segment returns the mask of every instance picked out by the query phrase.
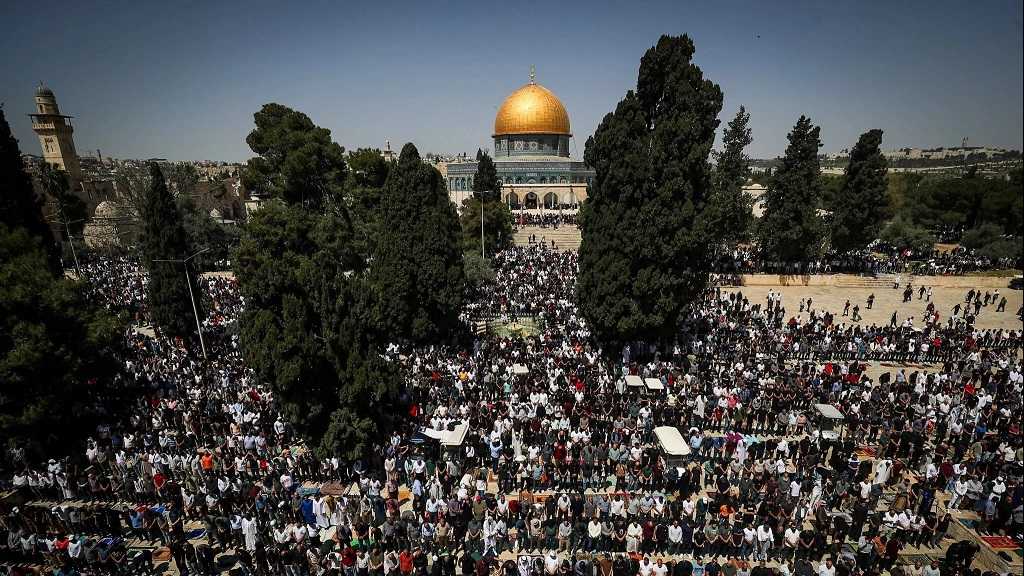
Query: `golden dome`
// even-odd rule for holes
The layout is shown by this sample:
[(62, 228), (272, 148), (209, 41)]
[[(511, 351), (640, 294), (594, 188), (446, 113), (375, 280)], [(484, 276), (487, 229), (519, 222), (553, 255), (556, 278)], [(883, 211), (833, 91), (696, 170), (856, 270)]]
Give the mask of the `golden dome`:
[(499, 109), (495, 119), (493, 136), (512, 134), (546, 134), (571, 135), (569, 119), (566, 109), (560, 101), (551, 91), (531, 81), (514, 92), (506, 98)]

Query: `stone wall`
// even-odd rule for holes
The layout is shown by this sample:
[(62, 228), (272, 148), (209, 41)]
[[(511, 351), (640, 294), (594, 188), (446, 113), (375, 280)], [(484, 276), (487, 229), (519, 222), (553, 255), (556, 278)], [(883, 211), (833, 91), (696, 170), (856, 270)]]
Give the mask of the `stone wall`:
[[(743, 286), (852, 286), (865, 277), (845, 274), (819, 275), (789, 275), (756, 274), (741, 276)], [(905, 276), (901, 278), (904, 285), (909, 279), (913, 284), (937, 287), (962, 288), (966, 289), (975, 288), (1007, 288), (1011, 277), (991, 276)]]

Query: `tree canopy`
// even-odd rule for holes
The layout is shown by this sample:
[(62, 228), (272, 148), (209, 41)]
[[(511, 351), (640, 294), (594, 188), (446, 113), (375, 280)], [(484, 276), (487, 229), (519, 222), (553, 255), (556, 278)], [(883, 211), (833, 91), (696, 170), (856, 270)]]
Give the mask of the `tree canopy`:
[(255, 213), (246, 225), (233, 264), (247, 306), (241, 318), (240, 344), (247, 363), (274, 388), (283, 412), (294, 427), (324, 453), (353, 459), (367, 455), (374, 442), (397, 416), (398, 379), (392, 366), (380, 355), (373, 328), (371, 289), (364, 277), (365, 262), (353, 247), (351, 222), (331, 210), (321, 215), (301, 207), (272, 200)]
[(25, 227), (31, 237), (38, 238), (47, 255), (47, 266), (56, 269), (59, 265), (59, 251), (55, 242), (52, 230), (44, 218), (41, 198), (36, 194), (29, 176), (25, 169), (18, 143), (12, 134), (2, 106), (0, 106), (0, 192), (0, 222), (12, 228)]
[(878, 236), (889, 214), (889, 204), (887, 194), (887, 162), (881, 152), (882, 130), (873, 129), (862, 134), (850, 153), (850, 158), (845, 171), (845, 176), (841, 190), (836, 196), (832, 207), (831, 242), (832, 248), (840, 252), (863, 249)]
[(380, 218), (382, 189), (393, 166), (392, 162), (385, 160), (378, 149), (361, 148), (348, 154), (349, 174), (346, 186), (347, 204), (357, 231), (355, 235), (358, 250), (364, 253), (372, 253), (376, 241), (382, 234)]
[(110, 384), (117, 369), (114, 353), (121, 340), (121, 323), (108, 312), (88, 301), (79, 285), (51, 270), (40, 238), (30, 234), (27, 227), (12, 228), (0, 223), (0, 301), (0, 437), (37, 455), (66, 452), (62, 443), (92, 432)]
[(160, 168), (156, 163), (150, 163), (149, 189), (141, 207), (141, 232), (139, 244), (143, 262), (149, 273), (149, 281), (147, 287), (147, 307), (151, 321), (167, 335), (190, 338), (197, 335), (193, 307), (192, 294), (200, 294), (193, 266), (181, 261), (191, 255), (193, 246), (187, 236), (179, 210), (167, 186)]
[(20, 152), (0, 109), (0, 214), (0, 318), (0, 437), (10, 446), (17, 446), (33, 456), (63, 452), (64, 443), (91, 431), (105, 404), (117, 406), (117, 402), (105, 402), (117, 368), (115, 351), (120, 341), (122, 325), (118, 319), (86, 298), (80, 286), (63, 276), (56, 267), (52, 231), (43, 220), (40, 206), (22, 162)]
[(997, 225), (1005, 234), (1021, 235), (1024, 207), (1024, 190), (1019, 179), (992, 178), (975, 175), (969, 177), (947, 178), (923, 178), (916, 185), (905, 190), (900, 213), (917, 225), (941, 234), (948, 240), (958, 240), (964, 232), (985, 223)]
[(765, 194), (765, 210), (759, 226), (759, 242), (762, 253), (767, 257), (786, 262), (803, 262), (813, 259), (821, 251), (823, 227), (817, 211), (821, 194), (821, 184), (818, 151), (821, 146), (820, 127), (814, 126), (809, 118), (802, 115), (788, 136), (789, 143), (782, 162), (769, 181)]
[[(501, 200), (501, 184), (498, 179), (495, 165), (489, 154), (478, 149), (476, 157), (477, 161), (477, 171), (473, 180), (473, 197), (466, 199), (463, 203), (461, 218), (463, 245), (466, 251), (480, 253), (481, 225), (483, 225), (485, 247), (487, 254), (492, 254), (511, 246), (513, 238), (512, 215), (508, 208)], [(481, 222), (481, 210), (483, 210), (483, 222)]]
[(376, 294), (376, 303), (381, 333), (409, 342), (423, 344), (447, 339), (456, 331), (465, 285), (458, 216), (448, 196), (444, 180), (436, 169), (422, 161), (415, 146), (410, 143), (403, 147), (399, 160), (390, 173), (381, 194), (381, 236), (376, 244), (370, 275)]
[(476, 156), (477, 168), (472, 187), (476, 197), (482, 197), (487, 201), (491, 201), (500, 200), (501, 185), (497, 176), (496, 166), (489, 154), (478, 149)]
[(269, 103), (254, 115), (256, 127), (245, 140), (257, 156), (249, 160), (243, 172), (243, 185), (260, 195), (269, 198), (278, 198), (288, 203), (295, 203), (317, 207), (337, 203), (342, 196), (348, 170), (343, 148), (332, 140), (329, 130), (315, 125), (307, 115), (279, 104)]
[[(409, 263), (410, 251), (433, 258), (422, 276), (436, 288), (441, 266), (436, 258), (447, 234), (453, 234), (451, 206), (433, 203), (439, 196), (448, 201), (438, 172), (421, 163), (413, 147), (402, 167), (380, 161), (375, 151), (358, 151), (349, 158), (353, 170), (349, 173), (341, 147), (330, 142), (329, 131), (314, 126), (305, 115), (272, 103), (256, 114), (257, 127), (247, 140), (259, 157), (250, 160), (246, 179), (257, 173), (274, 197), (251, 215), (245, 226), (232, 264), (247, 306), (240, 320), (240, 345), (247, 363), (272, 386), (286, 418), (322, 454), (352, 459), (368, 456), (373, 446), (402, 415), (399, 379), (395, 368), (382, 353), (396, 333), (381, 333), (379, 287), (371, 276), (370, 265), (391, 271), (402, 263), (413, 269), (423, 265), (421, 261)], [(420, 245), (401, 244), (400, 233), (417, 234)], [(422, 216), (426, 221), (403, 220), (403, 216)], [(400, 293), (392, 283), (388, 298)], [(432, 311), (435, 304), (415, 302)], [(452, 296), (447, 292), (437, 295), (442, 299)], [(443, 270), (455, 270), (450, 261)], [(419, 318), (401, 317), (411, 323)]]
[(391, 164), (382, 155), (380, 149), (358, 148), (355, 152), (350, 152), (347, 159), (350, 177), (354, 186), (376, 189), (382, 188), (390, 171)]
[(641, 59), (636, 91), (629, 91), (613, 112), (606, 115), (586, 145), (585, 162), (597, 171), (581, 216), (582, 242), (579, 255), (578, 304), (592, 331), (608, 353), (616, 353), (623, 342), (638, 340), (652, 342), (668, 340), (675, 334), (681, 312), (706, 287), (709, 240), (699, 220), (710, 185), (709, 154), (713, 144), (723, 97), (721, 90), (692, 61), (694, 46), (689, 37), (663, 37)]
[(743, 187), (750, 175), (749, 160), (743, 151), (752, 141), (751, 130), (748, 125), (750, 116), (742, 105), (733, 120), (729, 122), (723, 136), (723, 150), (716, 154), (716, 163), (713, 173), (713, 185), (704, 218), (709, 236), (718, 240), (724, 247), (731, 247), (746, 239), (753, 220), (752, 209), (752, 199), (744, 192)]

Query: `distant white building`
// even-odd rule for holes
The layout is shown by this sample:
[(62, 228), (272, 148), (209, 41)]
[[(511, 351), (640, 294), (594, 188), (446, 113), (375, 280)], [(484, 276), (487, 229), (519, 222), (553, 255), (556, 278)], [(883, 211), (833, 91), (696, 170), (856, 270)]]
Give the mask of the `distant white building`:
[(965, 155), (969, 155), (990, 157), (1008, 153), (1005, 149), (977, 146), (973, 147), (943, 147), (927, 149), (913, 148), (902, 148), (883, 151), (883, 155), (890, 160), (916, 160), (920, 159), (931, 160), (944, 160), (959, 159)]
[(755, 217), (760, 218), (764, 212), (764, 195), (767, 189), (762, 184), (756, 183), (749, 183), (743, 187), (743, 192), (747, 194), (753, 199), (752, 212)]

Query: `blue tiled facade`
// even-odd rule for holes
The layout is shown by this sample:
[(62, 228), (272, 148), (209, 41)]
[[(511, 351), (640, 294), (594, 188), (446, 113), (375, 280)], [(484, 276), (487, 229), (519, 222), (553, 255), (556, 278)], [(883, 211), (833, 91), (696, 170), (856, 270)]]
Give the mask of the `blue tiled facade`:
[[(569, 158), (569, 135), (528, 134), (524, 135), (502, 135), (494, 138), (494, 159), (499, 180), (503, 184), (591, 184), (595, 172), (582, 162)], [(472, 182), (476, 172), (476, 161), (449, 164), (447, 168), (448, 186), (451, 191), (467, 191), (472, 189)]]

